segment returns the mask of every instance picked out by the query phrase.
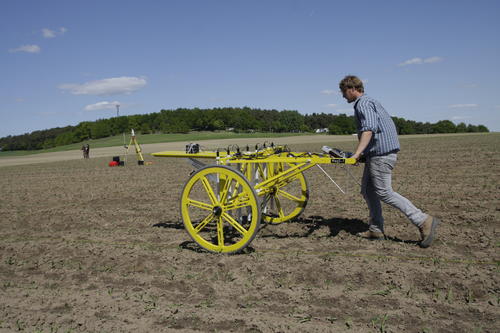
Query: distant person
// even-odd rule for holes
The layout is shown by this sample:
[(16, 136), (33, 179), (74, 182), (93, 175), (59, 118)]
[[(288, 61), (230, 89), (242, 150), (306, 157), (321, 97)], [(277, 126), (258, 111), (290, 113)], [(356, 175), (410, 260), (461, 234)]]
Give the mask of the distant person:
[(369, 230), (358, 235), (370, 239), (385, 239), (384, 224), (382, 213), (381, 201), (398, 209), (419, 229), (421, 237), (420, 247), (428, 248), (436, 237), (436, 229), (440, 221), (436, 218), (424, 213), (412, 204), (408, 199), (393, 191), (391, 184), (392, 178), (392, 171), (396, 164), (397, 154), (400, 150), (399, 142), (395, 125), (391, 117), (378, 101), (364, 94), (364, 87), (362, 81), (357, 76), (347, 76), (338, 83), (343, 96), (349, 103), (354, 103), (354, 114), (359, 142), (352, 158), (359, 160), (362, 156), (366, 157), (366, 162), (363, 175), (361, 192), (366, 202), (370, 212)]
[(83, 158), (85, 159), (87, 158), (86, 155), (86, 145), (84, 145), (86, 144), (82, 145), (81, 149), (83, 154)]
[(89, 158), (90, 148), (88, 143), (87, 145), (86, 143), (85, 148), (85, 155), (88, 160)]

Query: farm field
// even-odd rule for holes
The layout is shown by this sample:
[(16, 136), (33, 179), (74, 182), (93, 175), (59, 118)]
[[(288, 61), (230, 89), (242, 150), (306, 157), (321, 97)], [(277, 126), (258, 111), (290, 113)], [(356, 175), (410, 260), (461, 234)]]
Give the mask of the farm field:
[[(367, 229), (368, 211), (354, 180), (348, 179), (340, 166), (323, 166), (348, 193), (342, 194), (317, 167), (305, 172), (311, 195), (307, 207), (297, 220), (276, 225), (265, 225), (244, 253), (233, 255), (216, 255), (201, 250), (184, 231), (180, 215), (179, 196), (192, 168), (182, 159), (145, 157), (153, 165), (141, 166), (128, 162), (125, 167), (111, 168), (107, 165), (115, 151), (97, 151), (90, 160), (76, 159), (82, 152), (62, 152), (50, 159), (26, 160), (0, 159), (0, 332), (332, 332), (497, 332), (500, 324), (500, 133), (400, 137), (402, 149), (393, 178), (393, 188), (426, 212), (437, 216), (442, 220), (435, 243), (428, 250), (417, 247), (418, 231), (395, 209), (383, 206), (388, 240), (372, 241), (359, 238), (355, 234)], [(298, 151), (319, 151), (323, 144), (352, 151), (356, 143), (354, 138), (335, 139), (323, 136), (309, 140), (305, 137), (273, 139)], [(158, 144), (144, 147), (146, 153), (173, 147)], [(362, 173), (362, 165), (350, 168), (358, 180)], [(203, 143), (209, 149), (222, 142)]]
[[(296, 136), (306, 136), (311, 134), (305, 133), (262, 133), (258, 132), (252, 133), (239, 133), (223, 131), (199, 131), (182, 134), (180, 133), (168, 134), (137, 134), (138, 141), (142, 144), (148, 144), (170, 142), (190, 141), (211, 140), (238, 140), (242, 138), (247, 139), (267, 138), (267, 140), (277, 140), (273, 138)], [(73, 150), (79, 151), (83, 142), (71, 144), (47, 149), (36, 150), (6, 151), (0, 151), (0, 159), (15, 156), (22, 156), (45, 153), (67, 152)], [(115, 136), (85, 141), (83, 143), (89, 143), (92, 149), (98, 148), (115, 147), (122, 147), (130, 142), (130, 133), (126, 133), (125, 137), (120, 134)]]
[[(224, 138), (212, 135), (210, 140), (199, 140), (205, 136), (199, 133), (196, 135), (188, 135), (180, 142), (178, 137), (175, 141), (168, 141), (173, 138), (166, 135), (158, 135), (138, 136), (137, 140), (141, 147), (143, 153), (147, 154), (163, 150), (175, 150), (184, 149), (185, 145), (194, 142), (201, 142), (203, 149), (215, 149), (218, 147), (226, 148), (229, 144), (237, 144), (243, 147), (247, 144), (278, 142), (288, 143), (305, 142), (313, 143), (325, 141), (326, 135), (313, 135), (280, 137), (274, 136), (261, 136), (262, 133), (255, 134), (256, 136), (250, 138), (245, 135), (230, 137), (235, 133), (230, 133)], [(4, 152), (0, 153), (0, 167), (28, 164), (36, 164), (41, 163), (82, 159), (81, 143), (72, 150), (68, 151), (52, 150), (40, 151)], [(95, 142), (90, 144), (90, 157), (107, 157), (119, 155), (124, 159), (127, 149), (115, 140), (109, 142), (105, 140), (99, 145), (95, 145)], [(328, 140), (335, 142), (342, 141), (353, 141), (356, 139), (351, 136), (342, 135), (334, 136), (328, 136)], [(129, 149), (128, 154), (132, 155), (132, 159), (135, 159), (135, 149), (133, 145)], [(72, 146), (64, 146), (59, 149), (71, 147)]]

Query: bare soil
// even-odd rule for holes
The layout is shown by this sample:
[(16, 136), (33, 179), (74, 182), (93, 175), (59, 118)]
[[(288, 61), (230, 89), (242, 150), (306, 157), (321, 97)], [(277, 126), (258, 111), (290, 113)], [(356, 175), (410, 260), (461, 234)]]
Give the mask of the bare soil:
[[(478, 135), (402, 137), (398, 164), (394, 171), (393, 187), (423, 210), (442, 219), (437, 239), (428, 250), (417, 247), (418, 232), (400, 212), (384, 205), (388, 240), (372, 241), (359, 238), (355, 234), (367, 229), (368, 211), (355, 181), (346, 177), (341, 166), (324, 167), (348, 193), (343, 195), (316, 167), (306, 172), (310, 193), (309, 205), (296, 221), (265, 226), (246, 250), (238, 255), (218, 255), (205, 252), (192, 242), (183, 228), (179, 210), (179, 196), (192, 168), (183, 159), (145, 157), (154, 164), (138, 166), (132, 154), (124, 167), (108, 168), (110, 157), (124, 152), (91, 150), (91, 160), (82, 160), (80, 151), (61, 153), (44, 160), (45, 156), (0, 160), (0, 332), (332, 332), (498, 332), (500, 325), (499, 230), (500, 222), (500, 133)], [(323, 144), (349, 150), (355, 148), (355, 137), (343, 141), (324, 136), (308, 141), (305, 137), (275, 139), (300, 151), (319, 151)], [(175, 149), (182, 150), (184, 143), (143, 146), (145, 152)], [(361, 164), (350, 169), (358, 181), (363, 169)], [(209, 148), (228, 144), (221, 141), (203, 144)], [(237, 144), (254, 144), (252, 139)]]

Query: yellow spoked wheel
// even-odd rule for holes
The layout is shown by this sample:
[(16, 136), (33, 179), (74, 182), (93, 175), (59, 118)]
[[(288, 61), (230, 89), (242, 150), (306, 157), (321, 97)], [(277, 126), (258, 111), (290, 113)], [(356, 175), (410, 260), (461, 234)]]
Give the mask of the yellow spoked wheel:
[[(276, 185), (272, 187), (263, 195), (262, 204), (262, 217), (265, 222), (276, 224), (288, 221), (299, 216), (305, 210), (309, 196), (307, 182), (303, 174), (300, 173), (291, 178), (285, 178)], [(291, 165), (284, 163), (267, 163), (264, 168), (264, 164), (257, 164), (258, 171), (263, 180), (265, 180), (273, 176), (281, 173), (287, 170)]]
[(225, 166), (207, 166), (194, 173), (184, 186), (181, 199), (181, 211), (185, 229), (194, 241), (207, 250), (213, 252), (234, 253), (240, 251), (250, 244), (257, 233), (261, 217), (260, 209), (255, 191), (244, 176), (240, 172)]

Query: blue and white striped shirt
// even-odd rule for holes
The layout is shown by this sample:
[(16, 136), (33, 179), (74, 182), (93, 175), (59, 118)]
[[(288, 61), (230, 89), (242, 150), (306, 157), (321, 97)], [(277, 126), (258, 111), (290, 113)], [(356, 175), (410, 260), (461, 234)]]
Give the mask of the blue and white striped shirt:
[(372, 131), (373, 135), (371, 140), (364, 152), (364, 155), (369, 156), (377, 156), (399, 151), (400, 147), (396, 127), (391, 117), (378, 101), (366, 95), (362, 95), (354, 102), (354, 114), (357, 126), (358, 138), (365, 131)]

